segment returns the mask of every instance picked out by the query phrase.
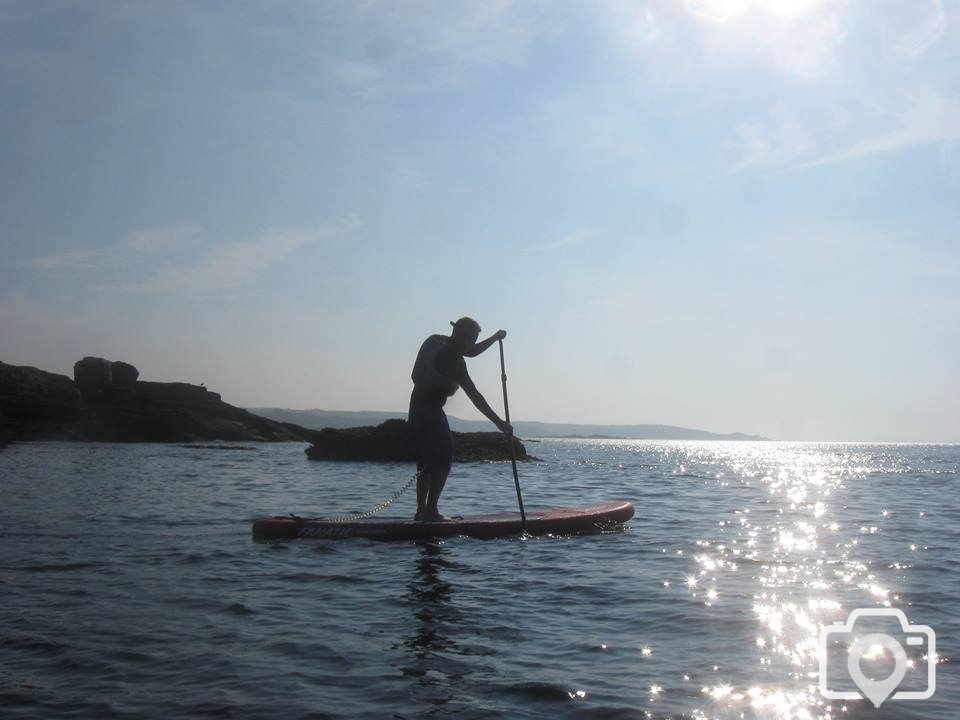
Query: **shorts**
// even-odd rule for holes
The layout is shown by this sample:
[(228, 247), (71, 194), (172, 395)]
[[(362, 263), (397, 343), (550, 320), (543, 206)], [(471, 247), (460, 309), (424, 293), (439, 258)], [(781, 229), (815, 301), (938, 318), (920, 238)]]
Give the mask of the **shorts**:
[(453, 455), (452, 437), (446, 416), (442, 409), (420, 405), (410, 405), (408, 420), (412, 450), (418, 467), (418, 471), (428, 469), (440, 469), (449, 472), (452, 465)]

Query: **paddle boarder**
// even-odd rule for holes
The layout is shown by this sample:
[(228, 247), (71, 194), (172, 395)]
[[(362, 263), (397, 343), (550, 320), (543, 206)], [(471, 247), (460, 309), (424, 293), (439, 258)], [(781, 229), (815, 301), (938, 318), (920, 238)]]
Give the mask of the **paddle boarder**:
[(500, 330), (479, 343), (480, 326), (473, 318), (463, 317), (452, 323), (453, 329), (449, 336), (437, 334), (427, 338), (421, 346), (411, 375), (414, 385), (410, 401), (408, 420), (415, 457), (417, 461), (417, 508), (415, 519), (419, 521), (439, 521), (451, 519), (440, 514), (437, 505), (452, 464), (453, 453), (452, 438), (443, 407), (447, 399), (461, 387), (477, 409), (503, 432), (510, 435), (513, 428), (495, 413), (469, 377), (464, 357), (475, 357), (506, 336), (505, 330)]

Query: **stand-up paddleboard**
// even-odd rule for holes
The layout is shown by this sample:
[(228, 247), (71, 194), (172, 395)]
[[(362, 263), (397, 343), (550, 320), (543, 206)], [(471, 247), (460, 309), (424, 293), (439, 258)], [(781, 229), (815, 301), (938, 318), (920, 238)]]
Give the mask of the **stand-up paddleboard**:
[[(422, 522), (404, 518), (374, 517), (355, 519), (302, 518), (294, 516), (280, 516), (256, 519), (253, 524), (253, 537), (258, 540), (309, 538), (341, 539), (358, 537), (382, 540), (410, 540), (448, 537), (461, 535), (485, 539), (521, 534), (522, 524), (520, 513), (504, 512), (492, 514), (468, 516), (440, 522)], [(616, 501), (583, 508), (562, 508), (526, 511), (526, 532), (533, 535), (595, 533), (629, 520), (635, 514), (632, 502)]]

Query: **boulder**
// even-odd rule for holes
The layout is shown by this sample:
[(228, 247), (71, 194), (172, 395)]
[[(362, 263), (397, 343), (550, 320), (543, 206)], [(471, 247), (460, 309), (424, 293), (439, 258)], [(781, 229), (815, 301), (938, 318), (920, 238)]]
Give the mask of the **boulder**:
[(74, 363), (74, 380), (84, 399), (88, 400), (101, 398), (107, 394), (112, 383), (112, 364), (103, 358), (88, 356)]
[(117, 388), (130, 389), (134, 387), (139, 376), (139, 372), (136, 367), (128, 363), (121, 361), (114, 361), (111, 365), (112, 386)]

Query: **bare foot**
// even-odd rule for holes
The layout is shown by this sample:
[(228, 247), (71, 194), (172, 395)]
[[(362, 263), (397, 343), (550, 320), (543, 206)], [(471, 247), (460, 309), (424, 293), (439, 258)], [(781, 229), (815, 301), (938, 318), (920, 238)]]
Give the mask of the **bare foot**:
[(455, 519), (452, 517), (443, 515), (439, 513), (435, 513), (433, 514), (426, 515), (421, 519), (426, 522), (447, 522)]

